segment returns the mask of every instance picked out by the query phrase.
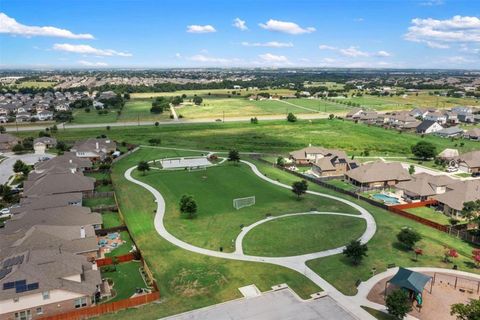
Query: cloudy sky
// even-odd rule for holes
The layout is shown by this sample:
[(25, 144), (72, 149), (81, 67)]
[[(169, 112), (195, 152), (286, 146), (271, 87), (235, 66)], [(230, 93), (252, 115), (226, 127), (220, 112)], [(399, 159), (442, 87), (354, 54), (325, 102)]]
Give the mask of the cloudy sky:
[(0, 0), (0, 68), (31, 67), (76, 67), (97, 68), (120, 67), (358, 67), (381, 68), (480, 68), (480, 0), (472, 0), (254, 0), (221, 1), (217, 0), (101, 0), (50, 0), (36, 1)]

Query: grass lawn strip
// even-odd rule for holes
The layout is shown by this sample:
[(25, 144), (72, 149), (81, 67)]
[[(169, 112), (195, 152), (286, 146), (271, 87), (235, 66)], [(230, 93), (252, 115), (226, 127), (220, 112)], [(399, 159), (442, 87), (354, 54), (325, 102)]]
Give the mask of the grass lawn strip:
[(121, 300), (129, 298), (135, 293), (137, 288), (146, 288), (147, 286), (140, 272), (141, 263), (137, 261), (129, 261), (131, 262), (120, 263), (115, 266), (116, 271), (104, 272), (113, 268), (113, 266), (102, 267), (102, 277), (111, 279), (114, 285), (113, 288), (115, 291), (115, 296), (111, 299), (105, 302), (112, 302)]
[(106, 211), (101, 213), (103, 221), (103, 228), (110, 228), (120, 226), (122, 225), (122, 223), (119, 215), (118, 212), (108, 211)]
[(430, 207), (418, 207), (420, 208), (415, 208), (407, 209), (406, 211), (415, 215), (426, 219), (443, 225), (450, 225), (450, 218), (441, 212), (437, 211)]

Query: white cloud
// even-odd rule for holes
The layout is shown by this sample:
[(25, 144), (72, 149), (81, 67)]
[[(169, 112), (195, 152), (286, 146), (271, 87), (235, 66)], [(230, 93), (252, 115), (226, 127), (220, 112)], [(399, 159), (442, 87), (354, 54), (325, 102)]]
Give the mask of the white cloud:
[(429, 44), (443, 42), (459, 42), (463, 43), (468, 42), (480, 42), (480, 18), (472, 16), (460, 16), (456, 15), (450, 19), (438, 20), (430, 18), (424, 19), (416, 18), (411, 21), (412, 25), (408, 28), (408, 32), (405, 34), (404, 38), (409, 41), (419, 42)]
[(182, 57), (183, 56), (179, 53), (176, 53), (175, 56), (177, 59), (181, 59)]
[(449, 57), (445, 60), (449, 63), (456, 64), (463, 64), (473, 62), (473, 60), (465, 58), (466, 57), (460, 56), (451, 56), (453, 57)]
[(335, 46), (323, 45), (319, 45), (319, 49), (322, 50), (336, 50), (339, 48), (333, 47)]
[(286, 56), (280, 55), (275, 55), (270, 53), (267, 53), (259, 55), (259, 58), (266, 62), (271, 63), (286, 63), (288, 62), (288, 58)]
[(420, 5), (425, 6), (434, 6), (443, 5), (444, 3), (444, 1), (442, 0), (430, 0), (426, 1), (420, 2)]
[(251, 47), (265, 47), (278, 48), (293, 47), (293, 44), (289, 42), (284, 42), (270, 41), (268, 42), (261, 43), (257, 42), (252, 43), (250, 42), (244, 42), (240, 43), (244, 46)]
[(368, 52), (359, 50), (358, 47), (352, 46), (351, 46), (347, 48), (340, 48), (328, 45), (322, 44), (323, 45), (319, 45), (319, 49), (322, 50), (329, 50), (337, 52), (342, 55), (347, 57), (351, 57), (355, 58), (360, 57), (369, 57), (373, 56), (380, 57), (390, 57), (391, 55), (390, 53), (384, 50), (382, 50), (375, 52)]
[(114, 56), (129, 57), (133, 55), (125, 52), (121, 52), (110, 49), (98, 49), (93, 47), (89, 45), (80, 45), (68, 44), (54, 44), (53, 49), (59, 51), (89, 55), (104, 56)]
[(239, 29), (240, 30), (244, 31), (248, 29), (247, 25), (246, 27), (246, 22), (237, 17), (238, 18), (235, 18), (233, 22), (233, 26)]
[(339, 53), (345, 56), (350, 57), (364, 57), (369, 56), (369, 53), (358, 50), (357, 47), (351, 46), (350, 47), (342, 49), (339, 49)]
[(427, 46), (431, 48), (438, 49), (447, 49), (451, 47), (447, 44), (444, 44), (432, 41), (426, 41)]
[(375, 55), (379, 57), (389, 57), (392, 55), (388, 52), (383, 50), (379, 51), (375, 54)]
[(188, 26), (187, 27), (187, 32), (192, 33), (211, 33), (216, 32), (216, 30), (213, 26), (209, 25), (190, 25)]
[(197, 62), (212, 63), (221, 63), (223, 64), (231, 62), (232, 60), (224, 58), (220, 58), (208, 56), (202, 54), (198, 54), (188, 58), (188, 60)]
[(360, 17), (359, 18), (355, 18), (354, 21), (355, 22), (363, 22), (364, 20), (364, 18)]
[(107, 67), (108, 65), (107, 63), (103, 62), (92, 62), (83, 60), (79, 60), (78, 63), (83, 66), (94, 67)]
[(74, 39), (94, 39), (93, 35), (89, 34), (75, 34), (68, 30), (54, 27), (50, 26), (29, 26), (18, 23), (15, 19), (11, 18), (5, 14), (0, 12), (0, 33), (25, 36), (28, 37), (39, 36), (58, 37)]
[(265, 24), (261, 23), (260, 22), (259, 26), (266, 30), (285, 33), (295, 35), (315, 32), (317, 30), (313, 27), (302, 28), (297, 24), (293, 22), (279, 21), (280, 20), (269, 19)]

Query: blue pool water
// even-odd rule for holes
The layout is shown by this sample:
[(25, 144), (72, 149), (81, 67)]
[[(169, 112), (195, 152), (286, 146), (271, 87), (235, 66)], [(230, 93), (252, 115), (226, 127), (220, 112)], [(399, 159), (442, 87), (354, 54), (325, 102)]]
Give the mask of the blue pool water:
[(373, 195), (373, 198), (383, 201), (387, 204), (398, 204), (400, 203), (397, 198), (389, 196), (384, 194), (378, 193)]

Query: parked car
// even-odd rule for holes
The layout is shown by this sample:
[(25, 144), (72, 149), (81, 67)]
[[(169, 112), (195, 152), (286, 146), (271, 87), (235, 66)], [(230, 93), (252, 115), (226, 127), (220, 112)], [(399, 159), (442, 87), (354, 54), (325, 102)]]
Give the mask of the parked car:
[(457, 172), (458, 170), (458, 168), (454, 167), (448, 167), (447, 170), (447, 172)]
[(4, 208), (0, 210), (0, 216), (2, 216), (10, 214), (10, 208)]

